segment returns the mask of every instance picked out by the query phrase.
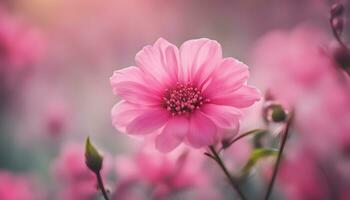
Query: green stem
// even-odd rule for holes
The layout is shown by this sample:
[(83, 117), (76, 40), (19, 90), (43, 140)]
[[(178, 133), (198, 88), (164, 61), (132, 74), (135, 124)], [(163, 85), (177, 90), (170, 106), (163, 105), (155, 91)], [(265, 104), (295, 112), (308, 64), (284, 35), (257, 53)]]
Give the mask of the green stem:
[(289, 119), (286, 124), (286, 126), (282, 133), (282, 142), (280, 146), (276, 162), (274, 166), (273, 173), (264, 199), (267, 200), (268, 200), (271, 194), (274, 184), (279, 168), (281, 161), (286, 142), (288, 137), (289, 131), (293, 117), (293, 112), (292, 112)]
[(234, 139), (224, 146), (220, 148), (218, 152), (220, 152), (226, 148), (227, 148), (237, 141), (243, 138), (252, 134), (257, 134), (255, 133), (266, 131), (262, 129), (255, 129), (250, 131), (249, 131), (238, 136)]
[(96, 174), (95, 172), (98, 184), (98, 186), (100, 189), (102, 193), (105, 200), (109, 200), (109, 198), (105, 189), (105, 187), (103, 183), (102, 177), (100, 173), (101, 172), (97, 172)]
[(209, 148), (213, 155), (213, 159), (220, 167), (223, 171), (225, 175), (228, 179), (232, 188), (237, 192), (241, 200), (246, 200), (245, 196), (244, 195), (238, 186), (238, 185), (228, 171), (225, 165), (218, 154), (213, 146), (210, 146)]

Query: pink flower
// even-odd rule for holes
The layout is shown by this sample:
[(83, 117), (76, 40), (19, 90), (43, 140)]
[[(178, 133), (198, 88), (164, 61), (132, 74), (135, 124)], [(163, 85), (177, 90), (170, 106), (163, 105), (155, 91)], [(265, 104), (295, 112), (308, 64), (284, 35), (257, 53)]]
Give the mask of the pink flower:
[(35, 192), (36, 190), (33, 185), (33, 182), (29, 179), (25, 177), (17, 176), (15, 176), (8, 172), (4, 171), (0, 171), (0, 199), (3, 200), (35, 200), (40, 199), (37, 192)]
[(273, 96), (287, 104), (292, 105), (299, 100), (300, 96), (313, 90), (330, 77), (334, 76), (334, 68), (332, 61), (325, 51), (324, 46), (327, 38), (322, 30), (311, 25), (303, 24), (290, 31), (277, 30), (269, 33), (262, 37), (257, 43), (254, 54), (254, 63), (256, 66), (252, 75), (252, 79), (263, 89), (269, 89)]
[[(301, 25), (291, 31), (273, 31), (262, 38), (258, 43), (255, 54), (255, 58), (256, 68), (252, 75), (252, 79), (264, 90), (268, 89), (277, 100), (285, 105), (293, 107), (296, 112), (294, 124), (296, 132), (302, 136), (298, 143), (304, 143), (318, 153), (323, 158), (326, 154), (331, 155), (350, 144), (349, 129), (350, 131), (350, 107), (347, 105), (350, 100), (350, 82), (346, 80), (340, 79), (339, 74), (335, 73), (336, 67), (329, 56), (324, 51), (322, 47), (326, 40), (323, 33), (320, 29), (311, 26)], [(281, 47), (284, 51), (273, 51)]]
[[(85, 163), (84, 150), (84, 145), (67, 145), (62, 151), (59, 156), (56, 160), (53, 165), (53, 172), (56, 178), (63, 184), (63, 188), (61, 189), (60, 194), (61, 199), (66, 199), (71, 200), (75, 199), (88, 200), (95, 196), (98, 192), (97, 188), (97, 184), (95, 175), (88, 169)], [(105, 175), (109, 167), (108, 163), (104, 162), (102, 173), (103, 177)], [(109, 159), (105, 159), (105, 161)]]
[(313, 155), (303, 149), (303, 150), (294, 151), (290, 151), (286, 159), (282, 162), (280, 170), (278, 179), (279, 185), (285, 193), (287, 199), (294, 200), (298, 200), (317, 199), (322, 200), (329, 199), (329, 189), (327, 183), (327, 179), (325, 173), (319, 165), (320, 165), (315, 159)]
[(13, 84), (18, 84), (24, 80), (18, 81), (18, 79), (22, 78), (23, 74), (27, 74), (31, 69), (32, 66), (37, 63), (42, 56), (43, 44), (43, 40), (41, 36), (37, 30), (29, 26), (24, 23), (19, 19), (14, 16), (11, 16), (5, 9), (0, 6), (0, 77), (5, 85), (5, 87), (14, 87)]
[(114, 93), (123, 99), (112, 108), (112, 120), (115, 127), (120, 131), (132, 135), (158, 134), (155, 141), (157, 149), (163, 152), (170, 152), (183, 142), (188, 142), (193, 148), (199, 148), (214, 144), (222, 138), (225, 129), (238, 129), (241, 114), (240, 109), (250, 106), (261, 97), (255, 88), (246, 85), (249, 74), (247, 66), (233, 58), (223, 58), (220, 44), (215, 41), (207, 39), (188, 40), (179, 48), (161, 38), (156, 41), (154, 45), (144, 47), (136, 56), (137, 67), (132, 66), (121, 70), (115, 71), (110, 80)]
[[(350, 108), (347, 104), (350, 100), (350, 82), (335, 71), (336, 67), (329, 56), (324, 51), (323, 44), (327, 41), (319, 29), (304, 25), (300, 26), (289, 32), (285, 31), (275, 31), (262, 38), (258, 44), (255, 59), (257, 67), (252, 76), (259, 85), (269, 90), (276, 99), (291, 107), (295, 110), (292, 133), (292, 140), (288, 140), (289, 147), (295, 147), (286, 150), (285, 158), (282, 162), (279, 174), (279, 185), (286, 194), (286, 199), (296, 200), (311, 199), (332, 199), (337, 197), (329, 197), (335, 192), (339, 195), (343, 193), (342, 188), (348, 188), (348, 177), (344, 174), (337, 176), (336, 167), (344, 168), (340, 164), (347, 160), (343, 157), (350, 143), (349, 133), (350, 129)], [(278, 47), (282, 51), (275, 51)], [(327, 176), (332, 177), (327, 181)], [(332, 187), (337, 187), (334, 192)]]
[(350, 108), (348, 104), (350, 101), (350, 85), (339, 84), (339, 82), (329, 82), (315, 93), (311, 95), (307, 95), (302, 98), (303, 102), (298, 104), (298, 115), (295, 120), (295, 125), (299, 133), (302, 134), (302, 138), (301, 143), (304, 143), (318, 153), (320, 157), (331, 156), (343, 151), (350, 145), (350, 137), (349, 133), (350, 129)]
[(58, 100), (54, 100), (51, 102), (49, 102), (45, 109), (44, 114), (44, 123), (46, 127), (45, 133), (52, 137), (56, 137), (60, 136), (64, 133), (68, 123), (69, 115), (67, 107), (63, 101)]
[[(199, 156), (196, 152), (186, 152), (179, 148), (170, 154), (165, 154), (147, 149), (143, 149), (132, 158), (124, 156), (118, 157), (116, 164), (118, 184), (112, 199), (149, 199), (150, 194), (152, 199), (168, 199), (174, 195), (184, 195), (183, 199), (205, 199), (198, 196), (204, 193), (208, 195), (213, 195), (216, 193), (208, 186), (210, 186), (207, 174), (202, 167), (202, 160), (203, 156)], [(192, 192), (191, 198), (187, 195), (185, 191), (190, 191)], [(148, 193), (144, 194), (139, 191), (148, 191), (152, 194)], [(203, 192), (204, 187), (207, 191)], [(197, 198), (192, 197), (194, 194)]]

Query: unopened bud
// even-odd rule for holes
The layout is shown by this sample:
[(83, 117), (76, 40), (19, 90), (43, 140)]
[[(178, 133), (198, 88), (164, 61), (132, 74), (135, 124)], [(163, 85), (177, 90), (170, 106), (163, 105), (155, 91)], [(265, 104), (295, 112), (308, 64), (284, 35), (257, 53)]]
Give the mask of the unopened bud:
[(93, 145), (91, 144), (89, 136), (86, 140), (85, 149), (85, 162), (88, 168), (95, 173), (99, 173), (102, 167), (103, 159), (103, 158), (101, 155)]
[(274, 122), (282, 122), (286, 120), (287, 119), (287, 115), (285, 111), (281, 105), (279, 105), (272, 108), (272, 110), (271, 117)]
[(331, 8), (330, 13), (332, 17), (338, 17), (343, 15), (344, 13), (344, 6), (340, 3), (336, 3), (332, 5)]
[(284, 122), (286, 121), (288, 116), (287, 113), (287, 112), (283, 106), (277, 103), (268, 102), (264, 108), (263, 115), (264, 113), (264, 117), (267, 122), (276, 122), (276, 123), (280, 122)]

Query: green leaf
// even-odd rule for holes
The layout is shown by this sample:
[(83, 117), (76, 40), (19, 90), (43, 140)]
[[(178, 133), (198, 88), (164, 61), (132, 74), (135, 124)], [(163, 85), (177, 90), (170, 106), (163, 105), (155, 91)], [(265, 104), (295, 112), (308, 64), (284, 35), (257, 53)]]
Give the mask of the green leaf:
[(103, 159), (103, 158), (101, 155), (93, 145), (90, 141), (90, 139), (91, 138), (87, 137), (85, 145), (85, 162), (88, 168), (92, 171), (96, 173), (99, 173), (102, 167)]
[(260, 159), (272, 156), (277, 156), (278, 154), (278, 150), (273, 149), (259, 148), (253, 151), (249, 159), (245, 165), (242, 169), (240, 174), (243, 176), (250, 172), (251, 170), (257, 163)]
[(255, 134), (253, 140), (254, 147), (257, 149), (259, 149), (263, 147), (263, 140), (266, 135), (267, 137), (269, 132), (266, 129), (265, 131), (261, 131)]

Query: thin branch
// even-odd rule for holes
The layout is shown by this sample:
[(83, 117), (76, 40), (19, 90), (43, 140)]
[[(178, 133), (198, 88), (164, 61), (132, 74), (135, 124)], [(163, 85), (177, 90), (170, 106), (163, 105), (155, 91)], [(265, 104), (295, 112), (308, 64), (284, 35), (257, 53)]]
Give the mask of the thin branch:
[(216, 162), (216, 158), (214, 156), (207, 152), (205, 152), (204, 155), (208, 156), (210, 158), (214, 159)]
[(102, 178), (100, 172), (96, 173), (95, 174), (97, 178), (98, 186), (100, 189), (102, 193), (105, 200), (109, 200), (109, 198), (105, 189), (105, 186), (104, 186)]
[(231, 175), (230, 174), (227, 169), (225, 165), (218, 154), (213, 146), (210, 146), (209, 148), (212, 153), (213, 158), (214, 156), (213, 160), (216, 161), (216, 162), (223, 171), (225, 175), (228, 179), (232, 188), (237, 192), (241, 200), (246, 200), (246, 198), (240, 189), (238, 185)]
[(274, 184), (279, 168), (281, 161), (281, 160), (285, 146), (288, 136), (291, 124), (294, 116), (294, 112), (292, 111), (290, 116), (286, 124), (286, 126), (282, 133), (282, 142), (280, 146), (276, 162), (273, 170), (273, 174), (272, 176), (264, 199), (267, 200), (268, 200), (271, 194)]
[(245, 137), (258, 132), (262, 132), (266, 130), (260, 129), (255, 129), (250, 131), (249, 131), (238, 136), (234, 139), (224, 146), (221, 147), (218, 152), (220, 152), (224, 149), (230, 146), (237, 141)]

